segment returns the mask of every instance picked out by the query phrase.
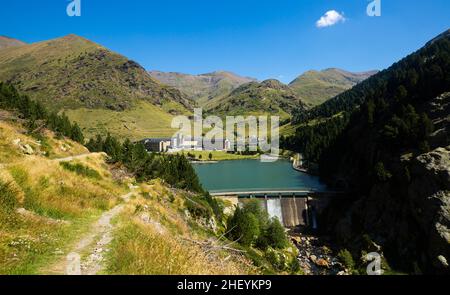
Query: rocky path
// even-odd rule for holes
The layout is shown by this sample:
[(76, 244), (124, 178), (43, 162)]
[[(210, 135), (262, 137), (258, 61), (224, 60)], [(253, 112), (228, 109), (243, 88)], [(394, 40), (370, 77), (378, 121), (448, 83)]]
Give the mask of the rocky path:
[[(108, 247), (113, 238), (112, 235), (114, 227), (110, 221), (119, 214), (123, 209), (125, 205), (121, 204), (102, 214), (100, 218), (94, 223), (88, 233), (77, 242), (68, 255), (60, 260), (48, 270), (42, 271), (45, 273), (54, 274), (77, 275), (96, 275), (104, 269), (104, 264), (105, 254), (109, 251)], [(126, 203), (135, 192), (130, 192), (130, 193), (121, 197)]]
[(78, 159), (83, 159), (88, 157), (91, 156), (96, 155), (101, 153), (87, 153), (85, 154), (84, 154), (62, 158), (53, 159), (54, 161), (59, 162), (69, 162)]

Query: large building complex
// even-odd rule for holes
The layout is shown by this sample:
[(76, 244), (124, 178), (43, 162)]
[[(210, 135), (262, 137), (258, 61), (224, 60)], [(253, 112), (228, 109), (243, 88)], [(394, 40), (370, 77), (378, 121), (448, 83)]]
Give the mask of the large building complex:
[(209, 151), (214, 151), (223, 150), (228, 151), (232, 149), (230, 141), (226, 139), (215, 142), (204, 142), (202, 138), (195, 138), (178, 134), (171, 138), (149, 138), (142, 140), (142, 142), (147, 150), (147, 151), (152, 152), (171, 152), (187, 150), (193, 150), (200, 151), (204, 150)]

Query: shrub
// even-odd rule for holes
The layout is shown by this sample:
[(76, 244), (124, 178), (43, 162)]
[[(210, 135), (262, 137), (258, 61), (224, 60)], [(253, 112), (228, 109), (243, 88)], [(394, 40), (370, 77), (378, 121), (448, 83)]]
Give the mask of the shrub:
[(246, 257), (250, 259), (256, 267), (263, 267), (265, 263), (265, 261), (263, 257), (254, 250), (251, 248), (244, 248)]
[(282, 249), (286, 247), (288, 243), (284, 227), (283, 227), (278, 219), (279, 218), (274, 218), (270, 220), (268, 227), (266, 231), (266, 238), (270, 246), (277, 249)]
[(16, 193), (14, 189), (12, 187), (10, 183), (6, 183), (0, 180), (0, 210), (6, 213), (10, 213), (14, 211), (18, 204), (18, 202), (16, 198)]
[(301, 269), (300, 264), (297, 258), (298, 257), (293, 257), (290, 263), (289, 264), (289, 269), (291, 274), (295, 274), (299, 272)]
[(228, 220), (227, 229), (230, 233), (229, 238), (237, 240), (244, 245), (250, 245), (254, 243), (256, 247), (264, 251), (270, 246), (276, 249), (284, 249), (288, 243), (284, 227), (283, 227), (277, 218), (269, 220), (267, 212), (262, 207), (260, 201), (256, 200), (251, 200), (244, 204), (243, 208), (237, 208), (233, 216)]
[(278, 259), (278, 255), (273, 251), (268, 251), (265, 253), (265, 257), (268, 262), (274, 267), (279, 264)]
[(389, 180), (392, 176), (392, 174), (387, 170), (382, 162), (378, 162), (375, 166), (374, 168), (375, 174), (378, 180), (382, 182), (385, 182)]
[(197, 219), (200, 218), (205, 218), (209, 220), (212, 216), (213, 212), (207, 201), (197, 196), (198, 197), (194, 197), (186, 198), (185, 205), (188, 211), (193, 217)]
[(233, 216), (229, 218), (227, 226), (228, 232), (228, 237), (233, 240), (237, 241), (241, 244), (245, 246), (251, 246), (256, 239), (260, 233), (259, 223), (255, 215), (251, 213), (237, 207)]
[(339, 259), (344, 265), (347, 269), (352, 270), (355, 268), (355, 263), (351, 253), (346, 249), (342, 249), (344, 250), (339, 251), (338, 256)]
[(64, 169), (75, 173), (81, 176), (83, 176), (94, 179), (101, 179), (101, 177), (99, 173), (95, 170), (83, 165), (78, 163), (74, 164), (72, 164), (69, 162), (61, 162), (60, 164)]
[(206, 193), (202, 198), (208, 203), (212, 210), (218, 222), (222, 222), (223, 216), (223, 204), (219, 202), (208, 193)]
[(282, 271), (286, 270), (286, 259), (284, 255), (283, 254), (279, 254), (275, 251), (271, 250), (267, 250), (265, 254), (266, 260), (271, 264), (274, 269), (278, 271)]
[(263, 208), (260, 201), (256, 199), (253, 199), (244, 204), (243, 209), (245, 212), (253, 214), (257, 219), (259, 223), (260, 228), (263, 229), (267, 228), (268, 220), (269, 220), (268, 213)]
[(257, 239), (255, 245), (258, 249), (262, 249), (260, 250), (265, 251), (267, 250), (269, 246), (269, 242), (266, 236), (267, 235), (261, 234)]

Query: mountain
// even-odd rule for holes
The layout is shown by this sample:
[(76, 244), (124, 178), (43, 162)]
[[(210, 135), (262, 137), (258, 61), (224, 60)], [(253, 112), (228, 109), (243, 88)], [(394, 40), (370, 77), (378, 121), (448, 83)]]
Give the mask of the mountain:
[[(139, 64), (111, 51), (100, 45), (76, 35), (70, 35), (57, 39), (16, 47), (6, 48), (0, 51), (0, 81), (10, 82), (23, 93), (27, 94), (32, 98), (40, 101), (53, 110), (66, 110), (71, 119), (76, 119), (89, 135), (97, 132), (104, 133), (110, 131), (119, 136), (128, 136), (132, 138), (137, 138), (147, 135), (171, 135), (170, 124), (172, 115), (184, 113), (192, 107), (193, 102), (177, 89), (163, 84), (152, 78)], [(153, 122), (167, 126), (163, 128)]]
[(4, 36), (0, 36), (0, 50), (6, 48), (11, 47), (15, 47), (24, 45), (27, 44), (19, 40)]
[(160, 106), (170, 102), (176, 102), (186, 107), (190, 106), (188, 99), (175, 89), (164, 85), (151, 78), (140, 65), (93, 42), (75, 35), (69, 35), (62, 38), (18, 47), (8, 48), (0, 52), (0, 80), (10, 82), (18, 87), (20, 91), (27, 93), (34, 97), (48, 101), (52, 106), (63, 107), (72, 107), (104, 108), (119, 110), (130, 108), (136, 99), (144, 100)]
[(450, 196), (450, 34), (444, 33), (430, 42), (421, 49), (342, 94), (305, 113), (303, 120), (324, 121), (314, 126), (298, 128), (291, 144), (308, 159), (319, 160), (321, 178), (335, 189), (343, 191), (347, 197), (331, 205), (322, 222), (342, 245), (350, 250), (357, 258), (363, 252), (383, 252), (391, 265), (397, 269), (411, 273), (450, 273), (448, 265), (450, 258), (450, 216), (449, 212)]
[(208, 112), (217, 115), (242, 115), (251, 114), (255, 115), (262, 114), (279, 115), (283, 119), (289, 118), (292, 111), (297, 108), (302, 109), (306, 108), (303, 103), (291, 88), (277, 80), (270, 79), (260, 83), (256, 82), (250, 82), (239, 87), (223, 98), (211, 100)]
[(243, 84), (256, 81), (256, 79), (246, 77), (242, 77), (230, 72), (222, 71), (198, 75), (190, 75), (186, 74), (169, 72), (169, 73), (157, 71), (149, 71), (151, 76), (162, 83), (176, 88), (197, 102), (201, 105), (205, 104), (210, 100), (216, 97), (224, 97), (232, 91)]
[(316, 106), (336, 96), (349, 89), (373, 75), (377, 73), (377, 71), (371, 71), (359, 73), (352, 73), (344, 70), (333, 68), (332, 68), (321, 71), (309, 71), (303, 74), (290, 83), (289, 85), (309, 106)]

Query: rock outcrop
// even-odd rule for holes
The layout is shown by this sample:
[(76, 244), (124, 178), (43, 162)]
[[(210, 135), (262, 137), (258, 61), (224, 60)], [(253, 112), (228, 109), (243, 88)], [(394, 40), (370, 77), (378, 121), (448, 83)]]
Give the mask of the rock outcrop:
[(368, 195), (364, 196), (353, 202), (347, 210), (332, 213), (328, 212), (328, 222), (336, 221), (336, 225), (331, 225), (331, 230), (335, 235), (338, 241), (352, 249), (355, 254), (362, 250), (378, 251), (374, 249), (368, 249), (368, 242), (374, 242), (382, 246), (382, 251), (394, 267), (412, 272), (437, 273), (450, 273), (448, 262), (450, 258), (450, 146), (443, 148), (441, 147), (402, 163), (402, 168), (408, 170), (409, 178), (393, 183), (384, 183), (374, 185)]
[[(360, 155), (350, 154), (344, 155), (346, 164), (339, 172), (352, 180), (350, 187), (356, 188), (349, 200), (333, 204), (325, 213), (322, 219), (330, 233), (334, 234), (338, 241), (357, 255), (362, 251), (368, 250), (366, 246), (372, 242), (382, 246), (381, 250), (393, 268), (412, 273), (450, 273), (450, 153), (450, 93), (446, 92), (420, 105), (417, 109), (426, 114), (431, 121), (434, 129), (426, 139), (430, 152), (421, 152), (419, 147), (391, 149), (391, 151), (382, 150), (381, 145), (372, 149), (372, 153), (383, 153), (385, 178), (381, 178), (375, 173), (359, 177), (361, 170), (359, 165), (362, 158), (373, 155), (362, 152)], [(369, 150), (374, 141), (363, 140), (353, 144), (356, 151), (363, 151), (365, 146)], [(374, 168), (372, 164), (363, 168), (369, 171)]]
[(417, 157), (412, 166), (412, 181), (408, 188), (408, 195), (410, 196), (411, 208), (413, 215), (419, 226), (421, 231), (428, 233), (428, 238), (425, 247), (425, 254), (431, 262), (438, 272), (445, 271), (450, 273), (450, 269), (447, 262), (450, 258), (450, 146), (445, 148), (439, 148), (429, 153)]

